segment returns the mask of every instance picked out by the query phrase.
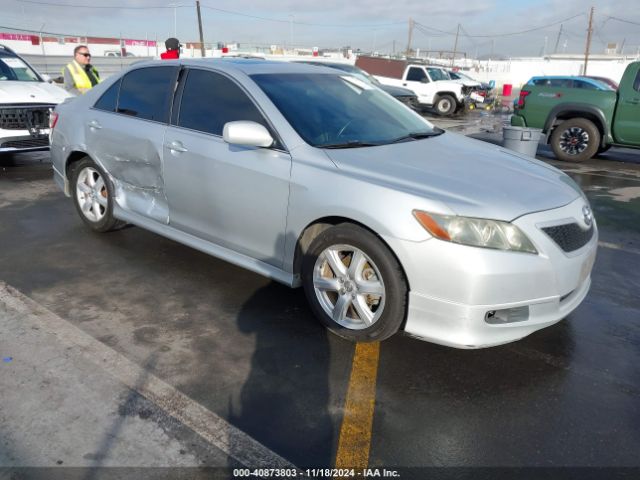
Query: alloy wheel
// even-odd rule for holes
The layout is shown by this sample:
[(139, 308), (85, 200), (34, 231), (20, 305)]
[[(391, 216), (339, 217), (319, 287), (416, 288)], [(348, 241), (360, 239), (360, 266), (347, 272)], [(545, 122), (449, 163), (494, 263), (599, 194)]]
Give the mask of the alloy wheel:
[(559, 146), (561, 150), (569, 155), (577, 155), (583, 152), (588, 148), (590, 138), (587, 131), (580, 127), (570, 127), (562, 132), (559, 141)]
[(76, 183), (76, 197), (82, 213), (86, 218), (92, 222), (98, 222), (102, 220), (106, 214), (108, 205), (108, 193), (106, 185), (100, 173), (95, 169), (91, 167), (85, 167), (79, 172)]
[(385, 286), (379, 270), (375, 264), (361, 249), (348, 245), (333, 245), (322, 252), (316, 260), (313, 272), (313, 285), (316, 296), (323, 310), (333, 321), (346, 328), (356, 330), (368, 328), (378, 321), (384, 309), (385, 299)]

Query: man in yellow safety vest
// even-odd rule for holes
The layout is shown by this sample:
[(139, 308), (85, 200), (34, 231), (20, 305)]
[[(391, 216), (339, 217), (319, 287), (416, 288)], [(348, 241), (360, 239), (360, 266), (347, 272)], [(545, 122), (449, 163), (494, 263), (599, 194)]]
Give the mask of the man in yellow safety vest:
[(71, 93), (75, 95), (83, 94), (101, 81), (97, 69), (90, 64), (91, 56), (87, 46), (83, 45), (78, 45), (74, 50), (74, 60), (68, 64), (63, 70), (64, 82), (64, 88)]

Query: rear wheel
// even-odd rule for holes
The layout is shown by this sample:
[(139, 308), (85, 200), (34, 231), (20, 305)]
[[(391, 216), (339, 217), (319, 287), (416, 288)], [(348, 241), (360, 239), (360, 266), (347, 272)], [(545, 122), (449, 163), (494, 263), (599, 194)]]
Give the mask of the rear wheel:
[(455, 99), (453, 96), (446, 94), (437, 97), (434, 106), (436, 113), (441, 116), (447, 116), (453, 114), (457, 108), (457, 104)]
[(558, 159), (566, 161), (580, 162), (590, 159), (597, 153), (600, 143), (601, 138), (599, 130), (594, 123), (589, 120), (582, 118), (574, 118), (565, 121), (556, 127), (551, 137), (551, 148)]
[(341, 224), (324, 231), (314, 239), (304, 257), (302, 275), (305, 292), (313, 312), (329, 330), (346, 339), (354, 341), (377, 341), (386, 339), (399, 330), (406, 315), (407, 287), (401, 267), (389, 249), (371, 232), (352, 224)]
[(100, 167), (89, 157), (85, 157), (72, 165), (71, 176), (71, 187), (75, 206), (82, 220), (93, 230), (99, 232), (105, 232), (122, 227), (125, 223), (113, 218), (113, 188), (108, 177)]

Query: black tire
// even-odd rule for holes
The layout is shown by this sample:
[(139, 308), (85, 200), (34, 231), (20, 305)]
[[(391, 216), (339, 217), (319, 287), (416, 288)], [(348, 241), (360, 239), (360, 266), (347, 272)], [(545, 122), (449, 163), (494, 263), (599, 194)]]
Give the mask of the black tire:
[(609, 145), (605, 145), (604, 147), (600, 146), (598, 149), (597, 154), (599, 155), (608, 151), (613, 146)]
[(457, 104), (456, 99), (452, 96), (448, 94), (444, 94), (442, 95), (438, 95), (434, 104), (434, 108), (437, 114), (441, 116), (447, 116), (451, 115), (455, 112), (457, 108)]
[[(403, 271), (392, 252), (372, 233), (356, 225), (344, 223), (325, 230), (314, 239), (304, 257), (302, 267), (302, 279), (305, 293), (312, 310), (318, 319), (332, 332), (341, 337), (352, 341), (363, 342), (381, 341), (395, 334), (402, 325), (406, 316), (408, 288)], [(349, 328), (335, 321), (325, 310), (319, 298), (323, 294), (314, 288), (314, 271), (323, 261), (320, 257), (327, 248), (340, 245), (348, 245), (360, 250), (366, 258), (362, 268), (368, 272), (373, 272), (374, 282), (380, 282), (383, 286), (383, 294), (378, 300), (377, 308), (383, 308), (379, 313), (376, 309), (376, 318), (370, 326), (363, 328)], [(345, 311), (345, 315), (356, 310), (352, 301), (348, 300), (350, 307)], [(329, 293), (335, 297), (336, 305), (340, 295), (338, 291)], [(362, 295), (368, 302), (373, 297)], [(353, 296), (347, 292), (346, 297)], [(322, 271), (319, 266), (317, 272)]]
[(562, 161), (581, 162), (587, 160), (593, 157), (598, 151), (601, 139), (600, 132), (594, 123), (589, 120), (582, 118), (572, 118), (563, 122), (555, 128), (551, 137), (551, 147), (556, 157)]
[[(94, 231), (102, 233), (118, 229), (124, 226), (125, 222), (120, 221), (113, 217), (113, 196), (114, 188), (109, 178), (101, 168), (89, 157), (85, 157), (71, 166), (70, 177), (71, 183), (70, 188), (75, 207), (80, 217), (86, 225)], [(80, 204), (81, 200), (78, 193), (78, 181), (80, 174), (86, 169), (93, 169), (100, 177), (104, 181), (104, 186), (101, 190), (102, 197), (106, 199), (106, 206), (102, 205), (98, 207), (102, 216), (99, 220), (92, 220), (84, 213)]]

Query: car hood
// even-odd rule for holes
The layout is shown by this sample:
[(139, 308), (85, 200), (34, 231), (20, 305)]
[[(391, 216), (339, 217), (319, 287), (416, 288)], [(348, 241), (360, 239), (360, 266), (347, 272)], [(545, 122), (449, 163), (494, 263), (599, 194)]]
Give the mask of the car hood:
[(0, 104), (14, 103), (49, 103), (56, 104), (60, 103), (66, 98), (71, 96), (67, 91), (57, 86), (44, 82), (10, 81), (0, 81)]
[(380, 88), (387, 93), (395, 97), (407, 96), (416, 97), (415, 93), (411, 90), (405, 88), (386, 85), (380, 84)]
[(330, 149), (324, 150), (340, 169), (351, 175), (367, 178), (378, 183), (443, 203), (458, 215), (472, 217), (510, 221), (526, 214), (560, 207), (569, 203), (582, 195), (578, 186), (566, 175), (559, 170), (533, 158), (520, 155), (497, 146), (448, 132), (439, 136), (383, 146), (345, 149)]
[(472, 80), (468, 80), (464, 79), (466, 80), (455, 80), (455, 81), (460, 83), (465, 86), (470, 87), (479, 87), (481, 86), (481, 82), (476, 81)]

